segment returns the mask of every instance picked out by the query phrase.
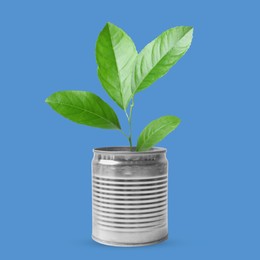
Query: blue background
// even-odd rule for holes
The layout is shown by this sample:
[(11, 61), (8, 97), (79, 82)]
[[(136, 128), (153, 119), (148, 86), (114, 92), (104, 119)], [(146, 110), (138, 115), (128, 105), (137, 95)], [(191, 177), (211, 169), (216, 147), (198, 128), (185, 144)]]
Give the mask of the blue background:
[[(0, 1), (0, 66), (1, 108), (0, 219), (0, 259), (119, 259), (159, 259), (260, 259), (259, 245), (260, 241), (260, 188), (259, 91), (259, 49), (260, 44), (259, 29), (260, 22), (258, 1), (187, 1), (73, 1)], [(127, 145), (126, 139), (118, 132), (96, 129), (74, 124), (54, 113), (44, 102), (45, 98), (55, 91), (70, 89), (94, 91), (115, 108), (125, 127), (126, 123), (124, 115), (103, 90), (97, 78), (94, 48), (98, 34), (108, 20), (125, 29), (134, 40), (139, 51), (150, 41), (166, 29), (179, 25), (192, 25), (195, 29), (192, 47), (179, 63), (163, 78), (136, 96), (133, 123), (135, 140), (143, 127), (152, 120), (162, 115), (171, 114), (179, 116), (183, 121), (178, 129), (159, 144), (168, 148), (168, 158), (170, 163), (169, 180), (169, 241), (153, 246), (138, 248), (116, 248), (99, 245), (91, 240), (91, 177), (90, 166), (93, 147)]]

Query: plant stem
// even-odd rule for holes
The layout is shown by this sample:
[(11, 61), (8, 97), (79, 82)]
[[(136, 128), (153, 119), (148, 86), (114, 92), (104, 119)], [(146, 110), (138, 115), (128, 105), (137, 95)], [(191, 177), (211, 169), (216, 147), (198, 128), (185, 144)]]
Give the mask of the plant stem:
[(130, 150), (132, 151), (133, 150), (132, 139), (132, 113), (134, 105), (134, 100), (132, 97), (132, 102), (130, 106), (129, 116), (126, 110), (125, 111), (126, 116), (128, 120), (129, 128), (129, 136), (127, 136), (127, 138), (129, 142), (130, 146)]
[(129, 118), (128, 123), (129, 121), (129, 132), (130, 130), (129, 138), (130, 148), (132, 152), (132, 113), (134, 105), (134, 100), (132, 97), (132, 102), (130, 106), (130, 111)]

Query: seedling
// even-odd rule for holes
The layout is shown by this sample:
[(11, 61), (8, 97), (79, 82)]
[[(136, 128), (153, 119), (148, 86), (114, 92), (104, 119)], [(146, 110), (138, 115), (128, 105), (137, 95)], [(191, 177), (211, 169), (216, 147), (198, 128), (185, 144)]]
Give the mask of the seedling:
[[(137, 93), (145, 89), (158, 79), (165, 75), (174, 64), (186, 53), (190, 46), (192, 41), (193, 28), (188, 26), (180, 26), (167, 30), (147, 45), (144, 48), (140, 53), (137, 52), (135, 45), (129, 36), (121, 29), (111, 23), (107, 23), (99, 35), (96, 44), (96, 59), (98, 67), (98, 77), (103, 87), (108, 94), (125, 113), (129, 126), (129, 130), (127, 134), (122, 130), (117, 116), (113, 109), (104, 101), (99, 97), (91, 92), (81, 91), (63, 91), (57, 92), (48, 97), (46, 101), (56, 112), (68, 119), (80, 124), (106, 129), (115, 129), (120, 131), (128, 139), (131, 151), (133, 150), (132, 137), (132, 116), (134, 105), (134, 98)], [(148, 150), (163, 139), (179, 125), (180, 119), (175, 116), (167, 115), (156, 119), (146, 126), (139, 136), (135, 151), (144, 151)]]

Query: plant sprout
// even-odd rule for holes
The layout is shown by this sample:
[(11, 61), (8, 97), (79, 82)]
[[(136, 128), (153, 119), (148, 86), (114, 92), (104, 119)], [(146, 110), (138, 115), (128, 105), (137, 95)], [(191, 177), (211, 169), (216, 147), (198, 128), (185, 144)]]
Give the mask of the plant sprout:
[[(106, 129), (115, 129), (120, 131), (128, 140), (131, 152), (133, 150), (132, 131), (132, 117), (134, 105), (134, 98), (137, 93), (145, 89), (158, 79), (165, 75), (174, 64), (186, 53), (190, 46), (192, 41), (193, 28), (188, 26), (180, 26), (169, 29), (164, 32), (151, 42), (139, 53), (136, 50), (135, 44), (127, 34), (122, 29), (111, 23), (107, 23), (99, 35), (96, 44), (96, 59), (98, 67), (98, 77), (103, 87), (108, 94), (125, 113), (128, 121), (129, 129), (127, 134), (122, 130), (117, 116), (113, 109), (104, 101), (99, 97), (91, 92), (81, 91), (63, 91), (57, 92), (48, 97), (46, 101), (56, 112), (68, 119), (80, 124)], [(180, 122), (179, 117), (168, 115), (156, 119), (146, 126), (139, 136), (135, 151), (147, 151), (164, 138), (178, 126)]]

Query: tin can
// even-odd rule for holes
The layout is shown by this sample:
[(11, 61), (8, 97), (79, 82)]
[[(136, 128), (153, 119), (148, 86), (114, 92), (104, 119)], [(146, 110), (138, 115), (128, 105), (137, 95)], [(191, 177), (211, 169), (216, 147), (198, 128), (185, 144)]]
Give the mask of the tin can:
[(115, 246), (141, 246), (159, 243), (167, 239), (168, 235), (168, 162), (166, 158), (166, 149), (156, 147), (144, 152), (131, 152), (128, 147), (106, 147), (93, 149), (94, 155), (92, 162), (92, 238), (97, 242), (108, 245)]

